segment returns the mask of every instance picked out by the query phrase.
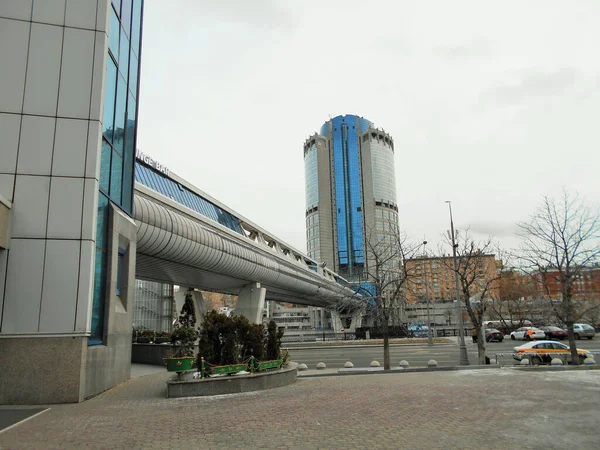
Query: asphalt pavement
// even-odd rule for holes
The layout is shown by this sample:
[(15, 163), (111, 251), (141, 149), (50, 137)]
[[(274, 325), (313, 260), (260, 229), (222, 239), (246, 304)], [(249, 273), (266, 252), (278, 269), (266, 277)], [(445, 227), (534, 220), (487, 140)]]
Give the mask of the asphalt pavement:
[[(357, 346), (342, 345), (334, 347), (289, 348), (292, 360), (299, 363), (306, 363), (310, 369), (314, 369), (319, 362), (324, 362), (328, 368), (342, 368), (347, 361), (351, 361), (355, 367), (367, 367), (374, 359), (383, 365), (383, 349), (381, 345), (374, 346), (366, 345)], [(391, 363), (393, 367), (398, 366), (401, 360), (406, 360), (413, 367), (426, 366), (429, 360), (434, 359), (441, 366), (459, 366), (459, 348), (457, 344), (450, 344), (435, 344), (429, 348), (427, 344), (411, 345), (390, 345), (390, 351)], [(517, 362), (512, 358), (513, 348), (526, 342), (506, 339), (502, 342), (486, 343), (486, 355), (491, 359), (497, 359), (501, 365), (513, 365)], [(469, 337), (465, 340), (470, 364), (478, 364), (477, 346)], [(578, 347), (593, 352), (600, 353), (600, 340), (593, 340), (577, 341)]]

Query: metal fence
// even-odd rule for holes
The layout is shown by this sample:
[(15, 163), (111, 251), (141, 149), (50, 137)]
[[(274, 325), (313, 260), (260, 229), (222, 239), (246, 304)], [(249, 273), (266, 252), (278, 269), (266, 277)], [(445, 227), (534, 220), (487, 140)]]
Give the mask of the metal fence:
[(347, 341), (356, 339), (355, 333), (351, 332), (335, 333), (337, 332), (328, 331), (326, 332), (315, 332), (292, 335), (285, 334), (282, 338), (282, 343), (300, 343), (336, 341)]

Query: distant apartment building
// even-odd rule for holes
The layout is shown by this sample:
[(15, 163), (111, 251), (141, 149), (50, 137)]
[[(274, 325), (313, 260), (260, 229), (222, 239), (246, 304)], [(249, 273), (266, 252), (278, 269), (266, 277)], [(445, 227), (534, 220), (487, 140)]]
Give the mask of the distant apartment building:
[[(579, 275), (573, 282), (572, 287), (575, 298), (585, 300), (596, 299), (600, 297), (600, 266), (595, 266), (582, 268)], [(561, 272), (557, 269), (549, 269), (543, 272), (539, 272), (532, 274), (535, 281), (537, 292), (539, 296), (553, 299), (562, 299), (561, 286)]]
[[(453, 268), (453, 260), (451, 256), (443, 257), (416, 257), (406, 261), (406, 268), (410, 276), (407, 282), (407, 289), (406, 294), (408, 303), (422, 303), (428, 300), (438, 302), (453, 301), (456, 297), (455, 278)], [(480, 290), (479, 286), (483, 286), (485, 282), (497, 276), (497, 272), (501, 267), (493, 254), (483, 254), (476, 257), (480, 262), (474, 270), (476, 270), (476, 279), (473, 285), (472, 295), (476, 295)], [(495, 285), (493, 289), (499, 289)], [(496, 290), (492, 294), (497, 294)]]

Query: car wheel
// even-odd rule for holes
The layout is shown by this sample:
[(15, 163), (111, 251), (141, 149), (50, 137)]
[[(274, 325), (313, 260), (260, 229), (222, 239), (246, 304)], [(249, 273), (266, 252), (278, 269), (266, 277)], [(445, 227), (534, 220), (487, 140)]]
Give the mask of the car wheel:
[(514, 335), (510, 335), (511, 340), (516, 340), (516, 339)]
[(536, 366), (541, 364), (542, 363), (542, 359), (538, 356), (533, 356), (531, 359), (531, 365), (532, 365)]
[(575, 333), (574, 336), (575, 339), (578, 340), (580, 339), (580, 335), (577, 333)]
[(595, 337), (592, 336), (588, 336), (588, 340), (591, 340)]

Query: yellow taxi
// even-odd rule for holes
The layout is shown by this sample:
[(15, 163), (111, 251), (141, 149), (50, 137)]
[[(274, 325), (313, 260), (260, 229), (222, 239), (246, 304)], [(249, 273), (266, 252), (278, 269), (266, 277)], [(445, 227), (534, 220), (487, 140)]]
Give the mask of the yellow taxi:
[[(553, 358), (557, 357), (562, 358), (566, 357), (567, 362), (571, 362), (570, 348), (569, 346), (559, 342), (547, 340), (540, 340), (526, 343), (513, 349), (513, 358), (518, 361), (530, 357), (531, 365), (538, 365), (542, 363), (550, 363)], [(582, 364), (586, 357), (593, 355), (587, 350), (577, 349), (580, 360)]]

